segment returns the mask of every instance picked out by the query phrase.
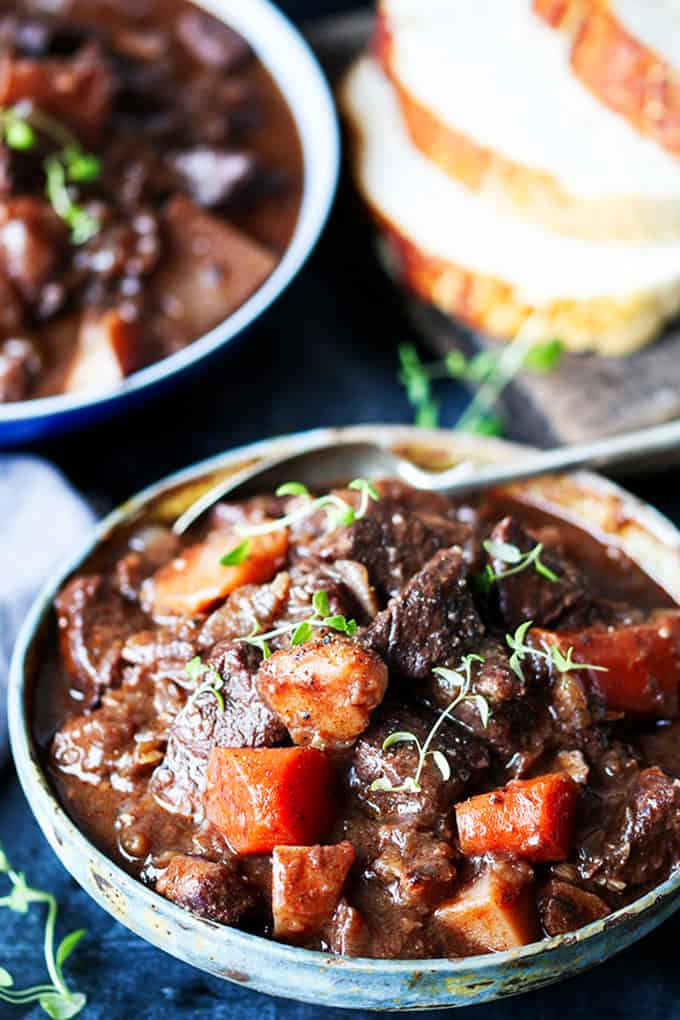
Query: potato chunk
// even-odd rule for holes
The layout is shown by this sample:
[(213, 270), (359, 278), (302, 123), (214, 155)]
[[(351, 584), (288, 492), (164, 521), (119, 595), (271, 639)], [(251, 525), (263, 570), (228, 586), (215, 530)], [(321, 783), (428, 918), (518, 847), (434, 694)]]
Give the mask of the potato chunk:
[(530, 943), (540, 937), (537, 919), (531, 869), (525, 863), (496, 862), (471, 883), (462, 887), (455, 896), (437, 909), (434, 916), (450, 951), (467, 955), (492, 951), (502, 951)]
[(283, 721), (296, 744), (309, 745), (322, 749), (341, 750), (350, 746), (367, 727), (371, 712), (381, 703), (387, 687), (388, 673), (386, 666), (377, 654), (346, 638), (331, 633), (298, 646), (281, 650), (262, 663), (257, 680), (259, 693), (263, 699)]
[(287, 941), (302, 941), (318, 933), (331, 919), (339, 902), (347, 875), (356, 857), (352, 843), (344, 842), (334, 846), (277, 846), (273, 853), (273, 912), (275, 937)]

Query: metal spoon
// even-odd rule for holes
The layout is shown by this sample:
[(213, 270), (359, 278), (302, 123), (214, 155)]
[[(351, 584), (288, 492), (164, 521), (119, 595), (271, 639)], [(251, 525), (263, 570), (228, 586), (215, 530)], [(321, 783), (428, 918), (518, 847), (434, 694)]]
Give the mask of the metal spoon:
[(376, 443), (352, 441), (320, 444), (295, 454), (264, 460), (214, 486), (187, 509), (175, 522), (173, 531), (180, 536), (207, 510), (226, 495), (234, 496), (238, 491), (270, 491), (283, 482), (296, 480), (315, 490), (344, 479), (395, 477), (414, 487), (439, 492), (448, 496), (459, 496), (544, 475), (584, 467), (603, 468), (626, 462), (643, 461), (663, 454), (680, 452), (680, 420), (619, 436), (542, 452), (530, 451), (512, 457), (506, 462), (484, 467), (466, 460), (445, 471), (427, 471)]

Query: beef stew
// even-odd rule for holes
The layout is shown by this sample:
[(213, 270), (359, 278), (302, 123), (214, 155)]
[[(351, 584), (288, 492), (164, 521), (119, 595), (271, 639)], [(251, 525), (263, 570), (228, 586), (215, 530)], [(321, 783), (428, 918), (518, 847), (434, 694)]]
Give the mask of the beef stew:
[(680, 861), (680, 772), (674, 747), (680, 676), (680, 608), (630, 561), (572, 526), (492, 494), (474, 504), (450, 502), (394, 483), (359, 483), (316, 498), (294, 484), (279, 493), (215, 507), (208, 521), (180, 542), (161, 526), (144, 526), (68, 582), (56, 601), (59, 651), (41, 670), (33, 700), (34, 733), (61, 803), (89, 839), (141, 881), (194, 914), (295, 945), (356, 956), (407, 959), (459, 957), (507, 949), (583, 926), (625, 905), (665, 879)]
[(177, 351), (222, 322), (258, 289), (279, 262), (293, 235), (300, 207), (303, 173), (301, 148), (294, 119), (274, 82), (247, 42), (223, 22), (185, 0), (59, 0), (48, 8), (37, 0), (16, 0), (0, 17), (0, 403), (117, 385), (126, 376)]

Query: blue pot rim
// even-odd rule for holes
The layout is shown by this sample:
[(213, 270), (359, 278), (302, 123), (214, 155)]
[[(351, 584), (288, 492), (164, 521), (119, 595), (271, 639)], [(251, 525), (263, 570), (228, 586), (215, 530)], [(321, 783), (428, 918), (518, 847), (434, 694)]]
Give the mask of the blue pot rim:
[[(192, 0), (241, 31), (261, 57), (286, 99), (296, 121), (303, 149), (304, 175), (302, 202), (293, 236), (281, 260), (261, 287), (225, 320), (177, 352), (134, 373), (116, 386), (0, 404), (0, 426), (58, 417), (112, 403), (168, 380), (214, 353), (252, 325), (279, 297), (303, 267), (312, 252), (327, 221), (337, 189), (341, 158), (340, 128), (332, 92), (316, 57), (304, 37), (287, 17), (269, 0), (248, 0), (248, 5), (240, 5), (233, 0)], [(286, 56), (286, 75), (272, 67), (272, 62), (262, 52), (264, 36), (266, 49)], [(304, 97), (297, 92), (301, 74), (307, 87)], [(234, 8), (228, 15), (225, 8)]]
[[(407, 975), (413, 972), (447, 976), (477, 974), (483, 977), (486, 971), (505, 966), (512, 970), (520, 964), (542, 962), (561, 947), (582, 945), (636, 916), (666, 907), (666, 915), (680, 906), (680, 868), (643, 896), (620, 909), (572, 933), (551, 937), (511, 950), (455, 959), (383, 960), (334, 955), (291, 946), (205, 920), (178, 907), (131, 876), (100, 851), (82, 834), (59, 803), (40, 764), (34, 749), (24, 703), (24, 673), (32, 645), (60, 587), (100, 543), (152, 501), (170, 489), (239, 462), (286, 451), (297, 452), (336, 441), (363, 440), (429, 445), (445, 436), (449, 448), (455, 442), (460, 450), (508, 457), (526, 448), (501, 440), (461, 435), (454, 438), (450, 432), (387, 424), (313, 430), (261, 440), (206, 459), (150, 485), (107, 515), (92, 531), (86, 543), (58, 569), (36, 597), (20, 631), (10, 665), (8, 699), (10, 742), (19, 778), (30, 806), (58, 857), (65, 837), (74, 849), (112, 876), (132, 902), (147, 908), (176, 923), (181, 930), (189, 928), (210, 940), (216, 953), (231, 946), (249, 947), (261, 959), (276, 964), (315, 964), (321, 967), (335, 967), (357, 975)], [(624, 498), (627, 504), (667, 541), (671, 536), (680, 547), (680, 533), (664, 515), (626, 493), (621, 487), (589, 472), (580, 472), (578, 477), (592, 483), (601, 492)]]

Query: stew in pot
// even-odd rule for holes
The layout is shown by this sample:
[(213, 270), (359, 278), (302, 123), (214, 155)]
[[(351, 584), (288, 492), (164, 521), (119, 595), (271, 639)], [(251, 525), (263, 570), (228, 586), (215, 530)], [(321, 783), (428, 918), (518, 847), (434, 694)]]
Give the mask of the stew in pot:
[(490, 495), (475, 504), (455, 502), (396, 483), (360, 481), (318, 497), (293, 482), (272, 495), (218, 505), (194, 535), (180, 541), (165, 527), (146, 525), (69, 581), (56, 600), (60, 651), (42, 671), (34, 698), (34, 731), (62, 804), (89, 839), (167, 899), (200, 916), (293, 944), (354, 956), (393, 958), (453, 957), (502, 950), (580, 928), (629, 902), (667, 877), (680, 861), (679, 610), (629, 559), (561, 521)]
[(277, 87), (244, 39), (218, 19), (184, 0), (62, 0), (46, 5), (38, 0), (18, 0), (0, 14), (0, 403), (115, 385), (129, 374), (175, 352), (220, 323), (258, 289), (280, 260), (295, 229), (302, 188), (302, 154), (295, 123)]

